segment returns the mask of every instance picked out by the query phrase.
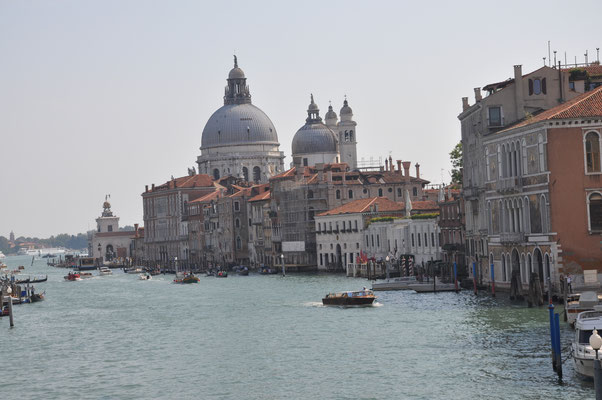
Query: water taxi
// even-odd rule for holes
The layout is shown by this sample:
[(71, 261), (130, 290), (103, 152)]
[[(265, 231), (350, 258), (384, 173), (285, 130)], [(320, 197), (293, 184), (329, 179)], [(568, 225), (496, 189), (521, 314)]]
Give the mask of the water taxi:
[(368, 306), (372, 305), (376, 298), (372, 290), (365, 289), (360, 291), (349, 291), (332, 293), (328, 293), (322, 300), (323, 305), (346, 306)]
[(602, 310), (595, 310), (582, 312), (578, 314), (575, 323), (575, 334), (572, 346), (572, 352), (574, 365), (576, 373), (582, 378), (587, 379), (593, 379), (593, 364), (596, 354), (589, 343), (589, 339), (592, 334), (593, 329), (602, 328)]

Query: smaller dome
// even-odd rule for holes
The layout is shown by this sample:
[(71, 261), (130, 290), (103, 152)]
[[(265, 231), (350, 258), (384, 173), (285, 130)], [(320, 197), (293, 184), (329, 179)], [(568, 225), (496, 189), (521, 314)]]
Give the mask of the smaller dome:
[(332, 105), (329, 105), (328, 111), (325, 115), (325, 119), (327, 120), (334, 119), (336, 120), (337, 119), (337, 115), (336, 112), (333, 111)]
[(229, 72), (228, 79), (245, 79), (245, 75), (243, 71), (243, 70), (238, 67), (235, 67)]
[(299, 129), (293, 138), (292, 147), (292, 151), (293, 155), (304, 154), (327, 153), (337, 153), (337, 140), (335, 134), (325, 125), (321, 123), (308, 123)]
[(348, 103), (346, 99), (344, 100), (344, 104), (340, 111), (340, 114), (343, 115), (352, 115), (353, 113), (351, 107), (348, 106)]

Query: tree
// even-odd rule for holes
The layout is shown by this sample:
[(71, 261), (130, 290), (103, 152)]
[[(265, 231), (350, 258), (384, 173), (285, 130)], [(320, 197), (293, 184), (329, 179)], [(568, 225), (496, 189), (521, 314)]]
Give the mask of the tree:
[(452, 169), (451, 173), (452, 177), (452, 183), (462, 185), (463, 161), (463, 155), (462, 142), (459, 142), (449, 154), (452, 165)]

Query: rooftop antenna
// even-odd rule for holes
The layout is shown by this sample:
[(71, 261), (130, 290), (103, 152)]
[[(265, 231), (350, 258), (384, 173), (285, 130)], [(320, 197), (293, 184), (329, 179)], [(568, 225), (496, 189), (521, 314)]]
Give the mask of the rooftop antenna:
[(567, 55), (565, 50), (564, 54), (565, 68), (567, 64)]
[(598, 64), (600, 62), (599, 55), (599, 47), (596, 48), (597, 52), (597, 60)]
[(550, 46), (550, 42), (548, 39), (548, 62), (552, 61), (551, 60)]
[(588, 52), (587, 49), (584, 55), (585, 57), (585, 63), (587, 67), (588, 64)]
[(546, 66), (546, 57), (543, 57), (543, 65)]
[(555, 61), (557, 61), (556, 57), (557, 51), (555, 50), (553, 51), (554, 57), (554, 66), (556, 66), (557, 62)]

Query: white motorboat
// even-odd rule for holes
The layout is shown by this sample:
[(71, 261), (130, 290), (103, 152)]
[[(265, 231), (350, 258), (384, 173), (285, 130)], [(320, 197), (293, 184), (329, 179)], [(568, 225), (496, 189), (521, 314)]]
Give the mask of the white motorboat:
[(148, 280), (152, 279), (152, 277), (149, 273), (145, 273), (143, 274), (139, 274), (139, 279), (142, 280)]
[[(595, 306), (602, 305), (602, 296), (595, 291), (583, 291), (582, 293), (570, 294), (568, 295), (565, 307), (567, 316), (567, 322), (572, 326), (574, 326), (578, 314), (586, 311), (590, 311), (594, 310)], [(602, 326), (600, 326), (601, 330)]]
[(593, 364), (596, 354), (589, 343), (589, 339), (592, 334), (593, 329), (602, 328), (602, 310), (580, 312), (577, 316), (575, 324), (575, 334), (572, 346), (572, 352), (575, 370), (580, 377), (587, 379), (593, 379)]
[(131, 274), (141, 274), (145, 272), (144, 269), (137, 267), (131, 269), (125, 270), (126, 273)]
[(437, 277), (436, 280), (432, 280), (428, 282), (417, 283), (408, 285), (408, 289), (416, 291), (418, 293), (427, 293), (438, 292), (453, 291), (460, 290), (459, 284), (456, 290), (456, 285), (453, 283), (445, 283), (441, 282)]
[(373, 283), (372, 290), (377, 291), (402, 290), (410, 290), (409, 285), (419, 283), (414, 276), (410, 277), (401, 277)]
[(103, 266), (99, 268), (99, 275), (101, 276), (112, 275), (112, 271), (107, 267), (105, 266)]

